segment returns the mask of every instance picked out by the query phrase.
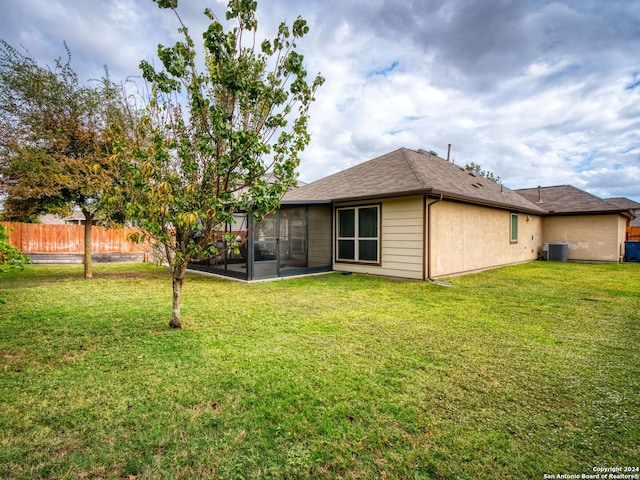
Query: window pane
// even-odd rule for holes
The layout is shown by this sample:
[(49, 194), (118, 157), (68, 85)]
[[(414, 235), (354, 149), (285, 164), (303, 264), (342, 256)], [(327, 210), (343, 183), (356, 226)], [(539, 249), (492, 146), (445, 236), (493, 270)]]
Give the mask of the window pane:
[(378, 240), (359, 240), (359, 261), (367, 261), (378, 262)]
[(349, 209), (347, 210), (338, 210), (338, 237), (355, 237), (355, 209)]
[(369, 208), (359, 208), (359, 237), (376, 238), (378, 233), (377, 222), (378, 218), (377, 211), (378, 211), (377, 207), (373, 207)]
[(511, 217), (511, 241), (517, 241), (518, 237), (518, 215), (516, 214), (512, 214)]
[(355, 241), (351, 240), (338, 240), (338, 259), (343, 260), (355, 260)]

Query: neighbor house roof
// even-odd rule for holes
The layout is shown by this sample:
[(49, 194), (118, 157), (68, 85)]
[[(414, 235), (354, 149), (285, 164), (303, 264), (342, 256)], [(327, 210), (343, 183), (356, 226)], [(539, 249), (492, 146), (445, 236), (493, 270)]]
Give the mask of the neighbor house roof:
[(640, 227), (640, 203), (634, 201), (627, 198), (621, 197), (611, 198), (606, 199), (607, 202), (612, 203), (621, 207), (626, 208), (636, 213), (636, 218), (631, 220), (630, 225), (632, 227)]
[(548, 215), (563, 215), (615, 213), (619, 213), (628, 214), (630, 209), (605, 200), (570, 185), (561, 185), (559, 186), (541, 187), (515, 190), (516, 192), (547, 211)]
[(424, 194), (472, 203), (543, 215), (544, 210), (517, 193), (501, 185), (423, 150), (416, 151), (402, 148), (334, 174), (288, 192), (283, 199), (283, 203), (307, 203), (325, 201), (351, 201)]

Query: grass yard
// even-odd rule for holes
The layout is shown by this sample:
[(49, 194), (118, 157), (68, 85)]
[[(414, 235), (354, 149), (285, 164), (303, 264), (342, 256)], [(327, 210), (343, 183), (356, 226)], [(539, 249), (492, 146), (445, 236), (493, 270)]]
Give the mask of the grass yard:
[(546, 475), (594, 474), (593, 467), (640, 467), (640, 264), (604, 265), (537, 262), (451, 279), (451, 289), (426, 283), (334, 274), (259, 284), (243, 284), (190, 274), (183, 293), (183, 331), (170, 330), (170, 278), (165, 270), (148, 265), (94, 265), (94, 280), (82, 280), (82, 266), (37, 266), (0, 275), (0, 353), (0, 479), (70, 479), (341, 478), (542, 479)]

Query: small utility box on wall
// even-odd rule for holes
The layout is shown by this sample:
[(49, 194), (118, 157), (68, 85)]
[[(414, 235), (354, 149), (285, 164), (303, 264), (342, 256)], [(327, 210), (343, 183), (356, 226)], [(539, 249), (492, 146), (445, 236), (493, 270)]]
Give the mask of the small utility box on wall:
[(568, 243), (549, 243), (546, 245), (547, 249), (547, 260), (552, 261), (564, 262), (568, 261)]

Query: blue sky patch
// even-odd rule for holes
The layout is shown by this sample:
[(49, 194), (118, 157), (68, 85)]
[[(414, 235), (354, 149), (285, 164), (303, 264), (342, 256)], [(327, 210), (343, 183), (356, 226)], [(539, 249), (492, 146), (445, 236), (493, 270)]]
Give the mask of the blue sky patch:
[(640, 87), (640, 80), (639, 75), (638, 73), (634, 73), (634, 81), (625, 87), (626, 90), (631, 91), (638, 87)]
[(394, 60), (392, 63), (386, 66), (380, 68), (371, 72), (366, 77), (370, 78), (374, 76), (385, 76), (385, 77), (392, 72), (397, 68), (399, 64), (399, 60)]
[(640, 80), (636, 80), (636, 81), (630, 84), (625, 88), (630, 91), (636, 89), (634, 88), (640, 87)]

